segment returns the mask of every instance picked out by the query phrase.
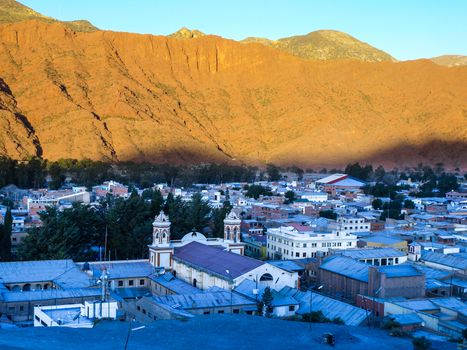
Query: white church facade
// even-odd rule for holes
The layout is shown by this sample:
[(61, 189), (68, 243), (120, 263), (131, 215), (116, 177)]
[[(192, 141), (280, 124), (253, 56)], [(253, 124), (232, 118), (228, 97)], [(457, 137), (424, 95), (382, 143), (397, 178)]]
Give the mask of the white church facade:
[(170, 222), (166, 215), (162, 212), (156, 217), (153, 223), (153, 241), (149, 248), (149, 260), (151, 265), (171, 272), (178, 278), (197, 288), (205, 290), (214, 287), (218, 287), (228, 290), (234, 288), (247, 279), (254, 281), (258, 285), (268, 286), (277, 290), (287, 286), (298, 289), (298, 273), (284, 270), (269, 263), (244, 256), (244, 246), (240, 238), (240, 228), (241, 220), (233, 210), (228, 215), (224, 221), (224, 238), (207, 238), (199, 232), (189, 232), (180, 240), (170, 240)]
[(167, 216), (162, 211), (155, 219), (153, 223), (153, 241), (149, 248), (149, 256), (150, 262), (153, 266), (168, 269), (172, 269), (172, 260), (175, 248), (181, 247), (193, 242), (198, 242), (205, 245), (212, 246), (222, 247), (227, 251), (241, 255), (244, 255), (245, 245), (241, 242), (240, 235), (240, 229), (241, 219), (232, 210), (224, 220), (224, 238), (206, 238), (203, 234), (194, 231), (188, 233), (180, 240), (171, 240), (170, 228), (171, 224)]

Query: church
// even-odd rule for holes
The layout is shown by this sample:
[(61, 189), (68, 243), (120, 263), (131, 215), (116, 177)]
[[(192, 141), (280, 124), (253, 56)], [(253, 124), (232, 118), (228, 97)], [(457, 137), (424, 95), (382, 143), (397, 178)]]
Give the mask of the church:
[(244, 245), (241, 241), (240, 230), (241, 220), (235, 212), (231, 211), (224, 220), (224, 238), (207, 238), (199, 232), (189, 232), (180, 240), (171, 240), (170, 222), (166, 215), (162, 212), (156, 217), (153, 223), (153, 241), (149, 248), (149, 261), (151, 265), (159, 269), (172, 272), (175, 276), (197, 288), (205, 290), (214, 287), (219, 287), (227, 290), (232, 289), (239, 285), (243, 280), (248, 279), (254, 281), (258, 284), (265, 285), (278, 290), (286, 286), (298, 288), (298, 276), (296, 272), (287, 271), (266, 262), (244, 256)]

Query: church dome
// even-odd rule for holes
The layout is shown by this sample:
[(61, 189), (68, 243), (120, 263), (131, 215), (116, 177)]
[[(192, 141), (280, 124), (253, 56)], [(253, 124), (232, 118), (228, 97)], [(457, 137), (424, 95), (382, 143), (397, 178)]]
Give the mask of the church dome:
[(183, 242), (187, 242), (198, 241), (198, 242), (207, 241), (207, 238), (202, 234), (198, 232), (192, 231), (194, 232), (190, 232), (183, 236), (184, 237), (180, 240)]

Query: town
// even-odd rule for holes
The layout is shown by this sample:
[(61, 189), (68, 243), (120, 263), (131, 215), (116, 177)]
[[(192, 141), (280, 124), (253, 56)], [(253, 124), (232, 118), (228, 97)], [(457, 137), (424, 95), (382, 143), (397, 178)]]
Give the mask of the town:
[[(108, 179), (96, 184), (75, 178), (65, 171), (54, 181), (53, 167), (44, 173), (43, 185), (31, 190), (7, 183), (1, 190), (0, 225), (0, 328), (54, 327), (93, 328), (98, 320), (133, 321), (146, 326), (165, 320), (189, 320), (206, 315), (241, 315), (310, 323), (359, 327), (378, 328), (394, 337), (411, 338), (422, 349), (433, 343), (447, 341), (462, 343), (467, 333), (466, 305), (467, 295), (467, 178), (458, 171), (446, 172), (441, 166), (389, 171), (355, 163), (338, 172), (280, 168), (270, 165), (265, 169), (248, 169), (249, 181), (216, 181), (180, 186), (173, 170), (166, 182), (154, 183), (147, 187)], [(323, 343), (339, 343), (339, 335), (323, 331)]]

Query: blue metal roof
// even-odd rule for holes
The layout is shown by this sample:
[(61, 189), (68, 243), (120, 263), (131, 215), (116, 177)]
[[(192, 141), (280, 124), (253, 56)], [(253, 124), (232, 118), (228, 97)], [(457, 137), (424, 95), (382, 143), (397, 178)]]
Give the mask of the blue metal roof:
[[(367, 312), (362, 309), (344, 302), (316, 293), (308, 291), (306, 292), (302, 292), (290, 287), (284, 287), (279, 293), (289, 295), (301, 303), (297, 314), (309, 313), (310, 311), (321, 311), (325, 317), (330, 319), (339, 318), (347, 325), (357, 326), (362, 324), (367, 317)], [(312, 301), (312, 306), (310, 310), (310, 301)]]
[(392, 248), (367, 248), (363, 249), (353, 249), (343, 250), (338, 253), (354, 259), (364, 259), (381, 258), (398, 257), (402, 257), (406, 256), (406, 254), (396, 249)]
[(90, 288), (85, 289), (81, 289), (59, 290), (54, 289), (33, 291), (19, 292), (8, 292), (2, 293), (3, 298), (4, 302), (16, 302), (39, 301), (43, 300), (66, 299), (71, 298), (94, 297), (99, 297), (101, 294), (101, 289), (97, 288), (94, 289)]
[(133, 261), (119, 261), (99, 262), (95, 262), (89, 263), (92, 274), (94, 278), (98, 278), (102, 275), (102, 270), (105, 266), (109, 274), (109, 278), (112, 279), (126, 278), (147, 277), (153, 273), (154, 273), (154, 267), (150, 264), (148, 260), (135, 260)]
[(369, 265), (366, 264), (345, 256), (333, 256), (328, 258), (321, 264), (320, 269), (322, 269), (336, 273), (347, 277), (365, 282), (368, 282), (368, 275)]
[(203, 308), (218, 307), (241, 306), (246, 305), (250, 306), (257, 303), (238, 294), (223, 290), (219, 290), (214, 292), (207, 292), (188, 294), (178, 295), (156, 296), (152, 297), (152, 299), (155, 303), (167, 305), (173, 308), (178, 308), (186, 310)]
[(421, 276), (424, 274), (423, 273), (414, 268), (412, 265), (408, 264), (400, 264), (402, 265), (381, 266), (377, 267), (380, 272), (385, 274), (387, 278), (404, 277), (408, 277)]
[(421, 260), (430, 262), (442, 265), (453, 268), (462, 269), (467, 269), (467, 259), (463, 258), (459, 256), (455, 256), (451, 254), (445, 254), (433, 252), (423, 251), (422, 252)]
[(23, 283), (31, 283), (48, 281), (52, 281), (64, 287), (74, 288), (79, 287), (89, 286), (89, 279), (70, 258), (65, 260), (52, 260), (30, 261), (8, 262), (0, 263), (0, 283), (8, 284)]
[(403, 326), (408, 325), (415, 325), (420, 324), (424, 321), (415, 313), (410, 313), (406, 314), (398, 314), (390, 315), (389, 318), (395, 321), (401, 325)]
[(183, 294), (198, 293), (202, 292), (202, 291), (188, 283), (175, 277), (172, 273), (165, 273), (159, 276), (153, 275), (150, 276), (150, 279), (177, 294)]
[[(240, 294), (249, 298), (252, 300), (261, 300), (263, 294), (267, 286), (262, 285), (258, 285), (252, 280), (245, 279), (235, 288), (234, 292)], [(279, 306), (298, 305), (299, 303), (296, 299), (286, 294), (277, 291), (271, 288), (271, 292), (273, 297), (272, 303), (273, 307)], [(253, 289), (258, 289), (258, 295), (253, 294)]]
[(217, 248), (198, 243), (199, 242), (192, 242), (184, 246), (175, 249), (173, 260), (179, 260), (195, 267), (203, 269), (209, 272), (223, 277), (229, 279), (234, 279), (264, 264), (264, 262), (255, 259), (230, 252)]
[(266, 261), (270, 264), (279, 268), (290, 272), (303, 271), (304, 267), (296, 263), (295, 261), (291, 260), (269, 260), (271, 261)]

